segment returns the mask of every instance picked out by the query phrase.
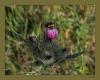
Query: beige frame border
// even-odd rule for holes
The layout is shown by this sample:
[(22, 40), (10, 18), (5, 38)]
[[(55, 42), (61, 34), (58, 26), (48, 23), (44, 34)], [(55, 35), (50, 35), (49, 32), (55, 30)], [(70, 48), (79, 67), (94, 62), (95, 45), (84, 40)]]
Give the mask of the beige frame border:
[[(99, 5), (99, 1), (97, 4), (94, 0), (33, 0), (35, 1), (29, 0), (0, 0), (0, 80), (18, 80), (16, 79), (21, 80), (100, 80), (96, 78), (98, 77), (99, 79), (99, 70), (98, 70), (100, 67), (99, 67), (100, 65), (98, 63), (99, 56), (100, 54), (97, 54), (100, 52), (99, 47), (100, 47), (98, 43), (100, 40), (99, 35), (98, 37), (99, 32), (98, 34), (99, 30), (99, 15), (100, 15), (98, 10), (100, 10), (97, 7)], [(10, 5), (12, 4), (16, 4), (21, 5), (21, 4), (25, 5), (25, 4), (29, 5), (40, 4), (88, 4), (86, 5), (91, 4), (96, 4), (96, 71), (96, 75), (80, 75), (76, 76), (72, 75), (68, 75), (64, 76), (65, 75), (60, 75), (58, 76), (56, 75), (52, 76), (54, 75), (46, 76), (32, 76), (16, 75), (10, 75), (8, 76), (4, 75), (4, 66), (5, 68), (4, 61), (5, 61), (4, 58), (4, 53), (5, 49), (4, 51), (5, 41), (5, 14), (4, 9), (5, 5)]]

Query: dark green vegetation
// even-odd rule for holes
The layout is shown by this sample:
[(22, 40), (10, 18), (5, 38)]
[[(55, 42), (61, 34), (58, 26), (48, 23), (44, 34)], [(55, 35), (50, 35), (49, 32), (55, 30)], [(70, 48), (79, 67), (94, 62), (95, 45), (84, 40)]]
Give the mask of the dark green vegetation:
[[(26, 5), (12, 5), (10, 6), (6, 6), (5, 9), (5, 74), (16, 74), (35, 75), (40, 75), (59, 74), (63, 75), (68, 74), (72, 74), (76, 75), (81, 74), (95, 74), (95, 5), (60, 5), (62, 6), (56, 5), (47, 5), (49, 6), (43, 5), (36, 5), (32, 6)], [(54, 22), (56, 27), (59, 31), (58, 37), (52, 42), (45, 42), (44, 39), (44, 26), (48, 21), (52, 21)], [(83, 54), (74, 58), (70, 58), (66, 60), (65, 59), (63, 60), (65, 54), (69, 54), (77, 52), (79, 53), (83, 50)]]

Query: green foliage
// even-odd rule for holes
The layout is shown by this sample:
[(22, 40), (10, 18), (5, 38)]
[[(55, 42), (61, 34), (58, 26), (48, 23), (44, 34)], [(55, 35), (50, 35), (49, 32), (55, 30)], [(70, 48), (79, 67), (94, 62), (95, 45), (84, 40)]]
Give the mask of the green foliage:
[[(9, 71), (11, 72), (5, 74), (22, 74), (31, 75), (54, 74), (94, 74), (95, 72), (95, 68), (93, 67), (94, 65), (95, 59), (94, 55), (95, 55), (95, 30), (95, 5), (64, 5), (66, 6), (60, 5), (47, 5), (49, 6), (43, 5), (36, 5), (32, 6), (26, 5), (13, 5), (9, 6), (6, 6), (5, 9), (5, 34), (5, 58), (6, 56), (5, 64), (6, 68), (5, 71)], [(74, 60), (71, 59), (71, 60), (63, 62), (58, 64), (54, 64), (51, 66), (40, 65), (36, 65), (34, 64), (36, 59), (37, 59), (37, 56), (33, 54), (41, 54), (42, 54), (43, 50), (45, 50), (44, 48), (44, 44), (40, 47), (38, 46), (39, 49), (41, 49), (41, 52), (39, 53), (37, 48), (36, 51), (33, 51), (33, 48), (35, 48), (36, 44), (35, 46), (30, 45), (29, 47), (24, 41), (27, 40), (28, 37), (32, 35), (36, 36), (40, 41), (42, 41), (44, 37), (44, 33), (43, 32), (45, 27), (44, 26), (46, 22), (51, 21), (52, 21), (55, 23), (55, 27), (59, 30), (59, 34), (55, 41), (54, 41), (59, 47), (60, 48), (64, 47), (68, 49), (67, 53), (69, 53), (77, 51), (84, 51), (84, 55), (82, 55), (78, 57)], [(58, 51), (61, 55), (62, 53), (63, 52)], [(54, 48), (50, 48), (51, 50)], [(84, 57), (87, 56), (89, 57)]]

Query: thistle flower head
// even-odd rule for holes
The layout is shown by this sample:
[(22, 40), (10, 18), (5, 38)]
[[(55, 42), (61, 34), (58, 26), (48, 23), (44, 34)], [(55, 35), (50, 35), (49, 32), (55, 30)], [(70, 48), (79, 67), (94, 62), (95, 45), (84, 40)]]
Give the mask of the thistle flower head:
[(54, 28), (53, 29), (47, 28), (46, 31), (46, 38), (50, 40), (52, 40), (56, 38), (58, 34), (58, 30)]

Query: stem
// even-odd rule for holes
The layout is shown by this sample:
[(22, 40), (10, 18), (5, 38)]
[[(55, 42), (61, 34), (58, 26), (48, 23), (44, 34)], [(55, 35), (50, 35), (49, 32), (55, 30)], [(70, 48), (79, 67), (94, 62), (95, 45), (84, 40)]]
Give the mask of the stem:
[(25, 40), (27, 33), (27, 28), (28, 22), (27, 18), (25, 24), (24, 34), (24, 38)]

